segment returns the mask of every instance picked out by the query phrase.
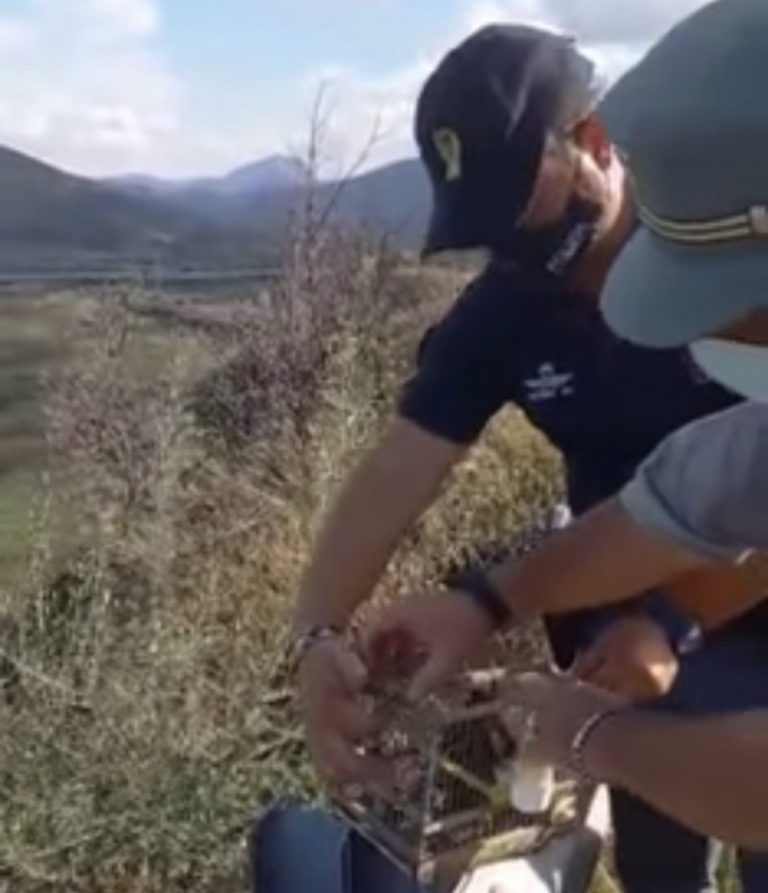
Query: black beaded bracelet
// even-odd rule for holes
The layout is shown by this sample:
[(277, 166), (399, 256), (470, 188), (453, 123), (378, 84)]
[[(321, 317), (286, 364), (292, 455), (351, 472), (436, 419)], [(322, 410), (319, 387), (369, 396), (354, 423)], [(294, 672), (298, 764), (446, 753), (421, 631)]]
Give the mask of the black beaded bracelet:
[(510, 623), (513, 617), (512, 612), (499, 592), (482, 571), (469, 571), (457, 575), (449, 581), (450, 588), (460, 592), (473, 601), (487, 616), (495, 629), (502, 629)]

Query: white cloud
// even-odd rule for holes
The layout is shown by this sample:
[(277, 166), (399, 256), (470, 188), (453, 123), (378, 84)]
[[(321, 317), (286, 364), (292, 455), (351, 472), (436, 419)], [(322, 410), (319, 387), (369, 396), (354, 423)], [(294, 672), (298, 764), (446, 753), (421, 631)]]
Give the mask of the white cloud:
[[(372, 80), (357, 72), (331, 72), (336, 91), (333, 138), (330, 142), (331, 154), (349, 159), (359, 152), (378, 117), (384, 126), (382, 136), (368, 162), (373, 164), (413, 154), (415, 150), (411, 134), (414, 102), (423, 80), (445, 52), (476, 29), (496, 22), (514, 22), (528, 24), (574, 35), (584, 50), (597, 64), (600, 75), (605, 82), (611, 83), (638, 61), (649, 45), (684, 16), (706, 4), (707, 0), (646, 0), (633, 4), (611, 0), (475, 0), (467, 4), (461, 21), (434, 41), (418, 62), (384, 77)], [(319, 74), (313, 83), (321, 81)]]
[(200, 113), (184, 82), (174, 73), (162, 51), (162, 21), (159, 11), (160, 0), (27, 0), (28, 12), (13, 17), (0, 15), (0, 142), (70, 170), (91, 175), (106, 175), (137, 171), (176, 176), (223, 171), (261, 155), (283, 150), (287, 135), (300, 132), (299, 96), (292, 104), (279, 94), (274, 115), (254, 114), (215, 128), (189, 119), (187, 109)]
[(585, 51), (595, 59), (609, 80), (614, 80), (635, 63), (651, 44), (682, 18), (706, 4), (710, 0), (643, 0), (637, 3), (617, 2), (610, 0), (477, 0), (470, 7), (465, 19), (466, 33), (491, 22), (517, 22), (535, 25), (575, 36)]
[[(313, 95), (321, 81), (328, 83), (334, 118), (326, 145), (328, 173), (337, 172), (356, 159), (378, 123), (379, 137), (371, 151), (368, 166), (414, 153), (411, 131), (414, 102), (423, 81), (444, 52), (478, 27), (496, 21), (520, 21), (574, 33), (611, 80), (631, 65), (654, 38), (706, 0), (645, 0), (632, 4), (615, 0), (466, 0), (456, 21), (441, 25), (437, 16), (434, 32), (415, 59), (401, 68), (372, 77), (364, 72), (328, 65), (259, 99), (258, 111), (213, 128), (185, 119), (185, 88), (162, 54), (160, 0), (27, 0), (28, 12), (0, 16), (0, 141), (72, 169), (98, 174), (143, 170), (174, 174), (221, 170), (262, 154), (301, 148)], [(368, 0), (372, 16), (405, 0)], [(361, 0), (305, 0), (313, 5), (356, 3)]]
[(13, 20), (0, 18), (0, 131), (4, 142), (73, 169), (98, 174), (157, 165), (175, 153), (179, 124), (180, 86), (152, 43), (160, 23), (154, 0), (33, 0), (26, 15), (17, 15)]
[(35, 29), (25, 20), (19, 16), (9, 17), (0, 17), (0, 56), (4, 53), (18, 53), (28, 51), (33, 47), (36, 37)]
[(329, 123), (323, 149), (323, 172), (329, 176), (341, 173), (362, 160), (361, 155), (365, 155), (364, 166), (368, 167), (413, 154), (411, 131), (414, 99), (421, 84), (428, 75), (432, 61), (425, 57), (400, 70), (379, 78), (366, 78), (351, 70), (325, 70), (305, 79), (303, 109), (309, 110), (319, 85), (323, 85), (324, 96), (323, 101)]
[(56, 7), (64, 10), (70, 20), (75, 19), (81, 30), (85, 29), (91, 40), (101, 43), (113, 40), (118, 42), (128, 39), (140, 39), (151, 36), (158, 30), (160, 21), (158, 10), (153, 0), (67, 0), (62, 4), (60, 0)]
[[(554, 23), (545, 0), (517, 0), (513, 3), (496, 0), (481, 0), (471, 5), (465, 17), (463, 32), (467, 34), (486, 25), (506, 21), (511, 19), (517, 22), (543, 27), (552, 27)], [(456, 39), (461, 39), (463, 33)]]
[(582, 46), (584, 52), (596, 63), (598, 71), (603, 81), (607, 84), (613, 83), (639, 60), (646, 50), (648, 45), (644, 42), (618, 43), (600, 43), (594, 44), (585, 42)]
[[(610, 0), (542, 0), (553, 20), (566, 30), (570, 31), (586, 42), (597, 43), (647, 43), (657, 39), (675, 23), (693, 11), (705, 5), (710, 0), (645, 0), (633, 3), (610, 2)], [(512, 2), (506, 5), (513, 8), (516, 4)]]
[(466, 21), (469, 29), (494, 21), (513, 21), (534, 24), (572, 33), (585, 43), (600, 44), (629, 44), (648, 43), (658, 38), (676, 22), (695, 10), (705, 5), (710, 0), (644, 0), (634, 3), (611, 0), (478, 0), (470, 6)]

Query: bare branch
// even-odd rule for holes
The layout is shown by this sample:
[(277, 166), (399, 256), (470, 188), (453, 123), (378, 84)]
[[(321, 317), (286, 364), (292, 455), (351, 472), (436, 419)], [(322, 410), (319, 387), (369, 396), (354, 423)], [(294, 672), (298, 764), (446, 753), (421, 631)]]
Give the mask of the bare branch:
[(382, 139), (381, 118), (378, 114), (373, 123), (368, 139), (356, 158), (335, 185), (334, 190), (320, 216), (319, 224), (321, 229), (325, 226), (336, 208), (351, 180), (355, 178), (370, 157), (373, 151)]

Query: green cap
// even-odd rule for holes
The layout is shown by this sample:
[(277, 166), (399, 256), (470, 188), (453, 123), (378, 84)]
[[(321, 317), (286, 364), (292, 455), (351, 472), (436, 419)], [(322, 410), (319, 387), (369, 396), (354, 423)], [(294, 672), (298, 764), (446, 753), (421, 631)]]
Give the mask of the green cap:
[(768, 90), (768, 0), (717, 0), (683, 21), (655, 46), (607, 95), (598, 111), (627, 166), (642, 224), (610, 272), (603, 297), (603, 312), (610, 326), (625, 339), (649, 346), (672, 347), (709, 335), (758, 309), (768, 307)]

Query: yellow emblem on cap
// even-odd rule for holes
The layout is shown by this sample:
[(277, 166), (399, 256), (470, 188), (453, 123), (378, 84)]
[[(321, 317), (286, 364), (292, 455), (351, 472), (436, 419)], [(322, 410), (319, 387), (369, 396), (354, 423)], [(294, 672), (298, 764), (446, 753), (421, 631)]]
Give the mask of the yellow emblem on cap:
[(450, 182), (458, 180), (462, 177), (462, 145), (459, 135), (455, 130), (448, 128), (441, 128), (433, 132), (433, 141), (436, 149), (445, 166), (445, 179)]

